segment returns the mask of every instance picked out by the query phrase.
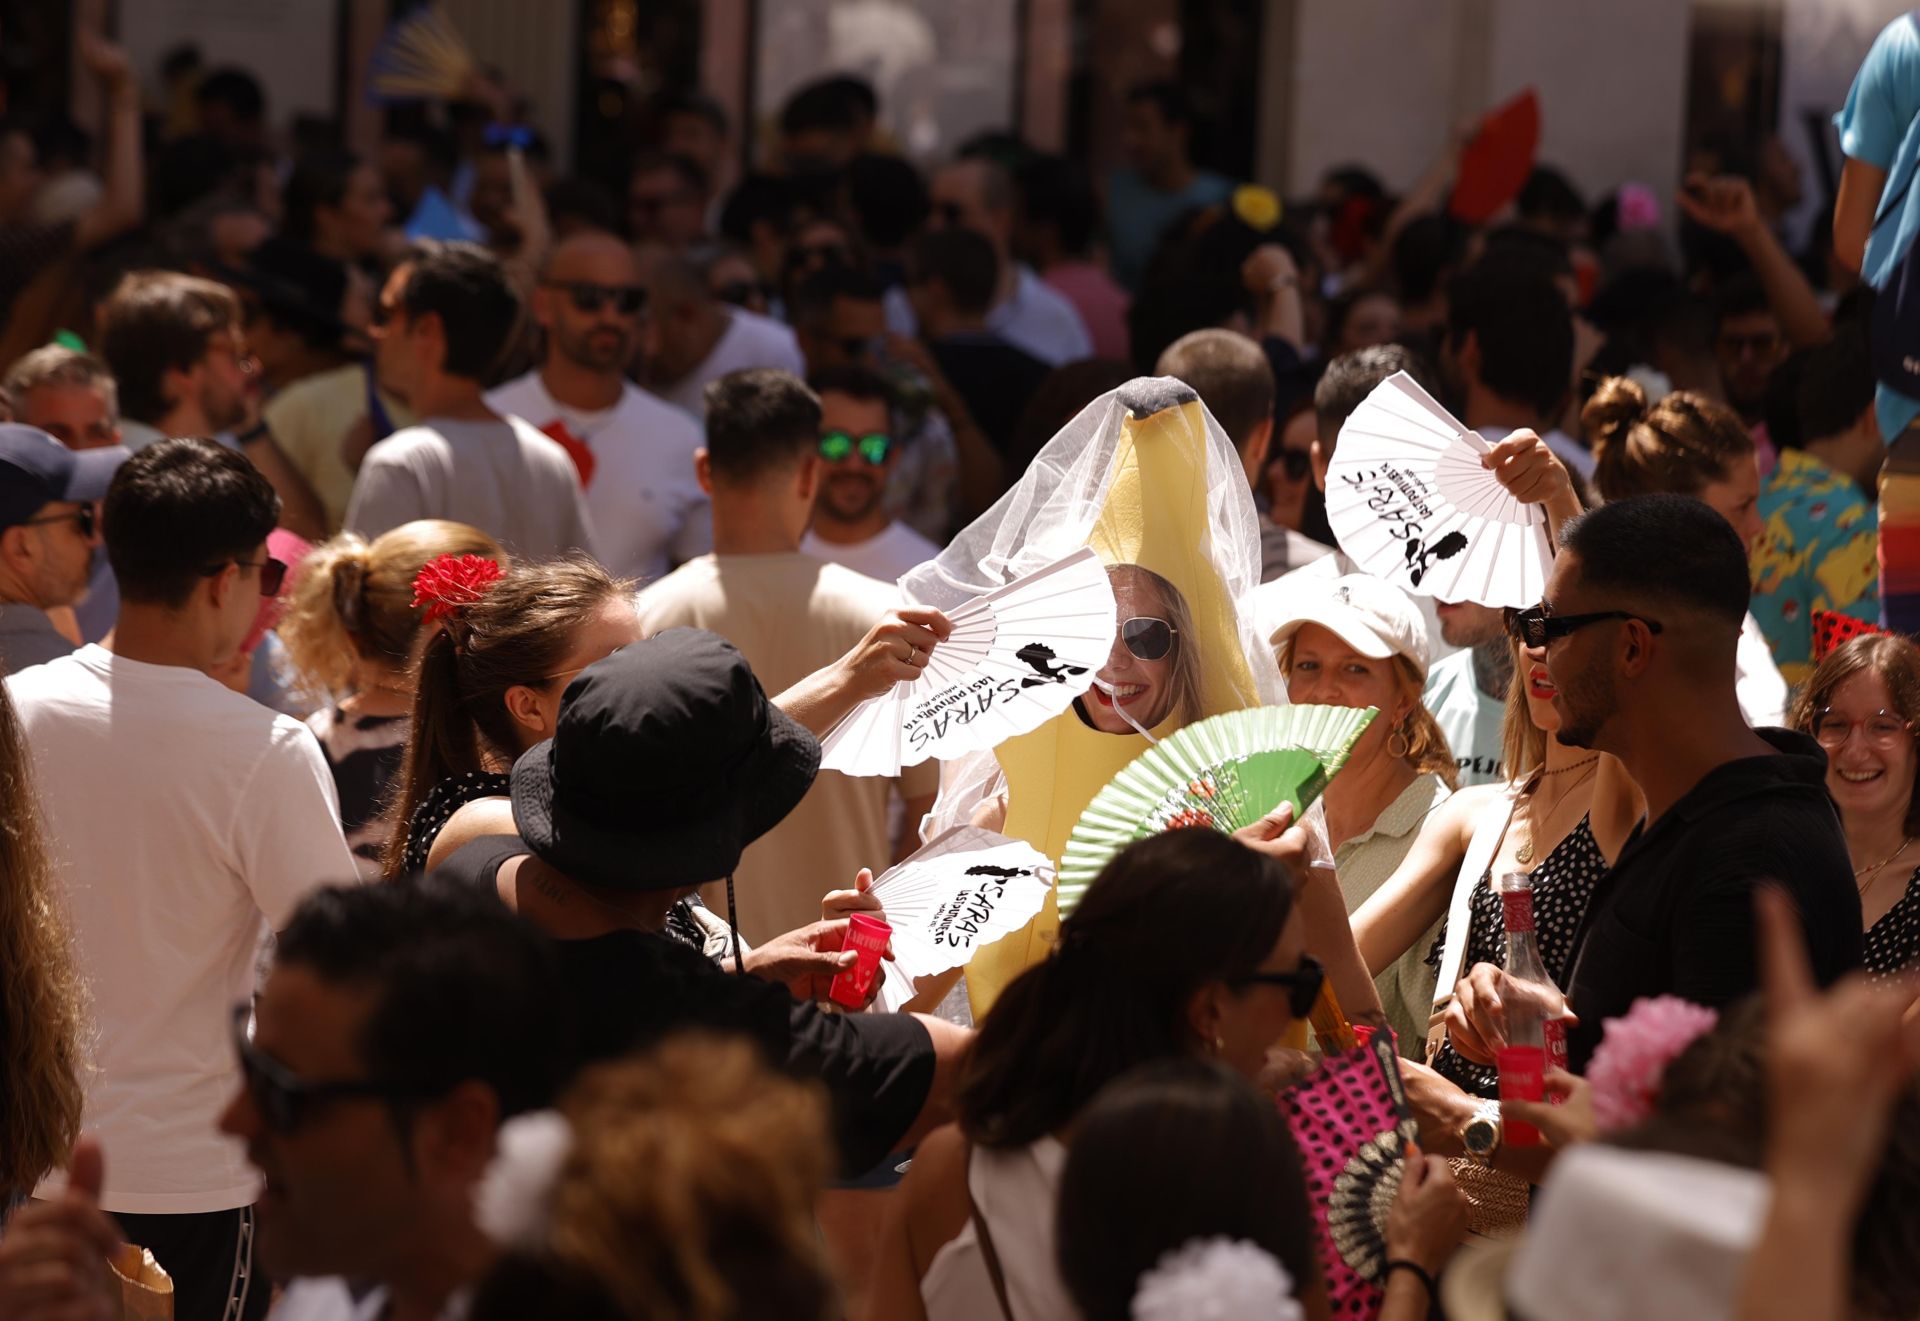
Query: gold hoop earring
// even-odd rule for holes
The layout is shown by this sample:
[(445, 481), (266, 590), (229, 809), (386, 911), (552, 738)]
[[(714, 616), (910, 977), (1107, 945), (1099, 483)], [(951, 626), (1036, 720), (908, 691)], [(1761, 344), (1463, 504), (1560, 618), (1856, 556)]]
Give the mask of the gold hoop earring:
[(1213, 1053), (1216, 1055), (1223, 1055), (1225, 1048), (1224, 1037), (1216, 1035), (1213, 1040)]
[[(1403, 759), (1407, 757), (1411, 749), (1410, 741), (1404, 730), (1396, 729), (1389, 736), (1386, 742), (1386, 750), (1389, 756), (1396, 759)], [(1396, 740), (1399, 745), (1396, 749)]]

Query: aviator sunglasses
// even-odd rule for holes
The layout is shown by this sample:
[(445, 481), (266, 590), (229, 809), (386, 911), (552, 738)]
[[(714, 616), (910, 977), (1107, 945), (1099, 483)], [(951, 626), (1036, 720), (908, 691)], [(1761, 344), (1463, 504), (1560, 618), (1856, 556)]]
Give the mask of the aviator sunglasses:
[(1149, 617), (1132, 617), (1120, 622), (1120, 637), (1127, 649), (1135, 658), (1145, 661), (1157, 661), (1166, 657), (1171, 650), (1177, 630), (1166, 620)]

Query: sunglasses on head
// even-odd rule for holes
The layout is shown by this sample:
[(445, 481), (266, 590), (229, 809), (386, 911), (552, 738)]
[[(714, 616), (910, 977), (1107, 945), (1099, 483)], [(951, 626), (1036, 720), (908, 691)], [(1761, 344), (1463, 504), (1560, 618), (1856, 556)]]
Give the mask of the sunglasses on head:
[(228, 560), (200, 571), (203, 576), (210, 577), (219, 574), (230, 564), (243, 568), (255, 568), (259, 570), (259, 589), (262, 596), (277, 596), (288, 572), (288, 564), (270, 555), (261, 561), (251, 561), (236, 559)]
[(561, 282), (545, 281), (543, 286), (565, 292), (576, 310), (586, 314), (598, 313), (610, 300), (619, 314), (625, 316), (636, 316), (646, 304), (646, 289), (635, 285), (612, 286), (582, 281)]
[(282, 1136), (294, 1132), (319, 1108), (332, 1100), (354, 1098), (393, 1101), (421, 1098), (421, 1089), (368, 1080), (317, 1082), (305, 1080), (273, 1058), (255, 1048), (248, 1034), (251, 1006), (243, 1002), (232, 1009), (233, 1042), (246, 1087), (267, 1126)]
[(1325, 969), (1319, 961), (1310, 955), (1303, 955), (1296, 971), (1284, 973), (1251, 973), (1232, 979), (1230, 984), (1240, 986), (1255, 984), (1275, 985), (1287, 988), (1289, 993), (1289, 1010), (1295, 1019), (1305, 1019), (1310, 1016), (1319, 998), (1325, 978)]
[(1553, 641), (1594, 623), (1612, 620), (1629, 620), (1641, 622), (1654, 634), (1662, 633), (1662, 626), (1658, 621), (1627, 611), (1603, 611), (1561, 616), (1549, 613), (1545, 605), (1537, 605), (1524, 610), (1506, 612), (1505, 621), (1509, 634), (1527, 648), (1544, 649)]
[(893, 445), (892, 437), (879, 433), (869, 433), (857, 437), (845, 430), (831, 430), (822, 434), (819, 440), (819, 454), (828, 461), (838, 463), (857, 451), (868, 464), (877, 467), (885, 464)]
[(1309, 451), (1284, 447), (1277, 452), (1275, 460), (1287, 480), (1296, 482), (1304, 480), (1310, 473), (1311, 468)]
[(81, 535), (88, 539), (94, 538), (97, 528), (97, 515), (93, 503), (81, 503), (76, 510), (66, 513), (35, 518), (26, 520), (24, 526), (31, 526), (55, 524), (71, 521), (75, 523)]
[(1146, 661), (1159, 661), (1170, 653), (1177, 630), (1168, 621), (1150, 617), (1133, 617), (1121, 621), (1119, 631), (1122, 642), (1135, 658)]

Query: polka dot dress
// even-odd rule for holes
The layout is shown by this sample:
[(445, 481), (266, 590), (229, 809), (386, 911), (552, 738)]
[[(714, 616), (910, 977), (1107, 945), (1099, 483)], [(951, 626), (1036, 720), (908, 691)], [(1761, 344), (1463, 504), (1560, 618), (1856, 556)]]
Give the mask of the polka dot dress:
[[(1595, 889), (1608, 868), (1585, 817), (1532, 872), (1536, 939), (1544, 966), (1564, 991), (1574, 951), (1574, 937)], [(1502, 904), (1489, 872), (1479, 877), (1470, 900), (1470, 926), (1463, 970), (1482, 962), (1504, 967), (1506, 938)], [(1446, 1041), (1434, 1059), (1433, 1068), (1469, 1092), (1491, 1099), (1498, 1096), (1497, 1071), (1491, 1067), (1474, 1064), (1459, 1056)], [(1426, 961), (1437, 972), (1445, 937), (1444, 927)]]
[(443, 780), (433, 788), (415, 811), (409, 823), (403, 864), (406, 873), (424, 872), (432, 846), (441, 830), (455, 812), (468, 803), (481, 798), (509, 796), (511, 782), (510, 775), (482, 772), (475, 772)]
[(1875, 977), (1889, 977), (1913, 966), (1920, 958), (1920, 867), (1909, 878), (1904, 895), (1867, 931), (1865, 938), (1864, 965)]

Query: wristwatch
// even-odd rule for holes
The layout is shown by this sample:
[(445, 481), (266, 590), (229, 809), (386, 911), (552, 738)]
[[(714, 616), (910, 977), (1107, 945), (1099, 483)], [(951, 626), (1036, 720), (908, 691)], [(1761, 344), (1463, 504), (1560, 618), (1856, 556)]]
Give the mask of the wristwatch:
[(1477, 1164), (1490, 1169), (1502, 1142), (1503, 1128), (1501, 1109), (1498, 1101), (1482, 1100), (1462, 1129), (1461, 1139), (1466, 1155)]

